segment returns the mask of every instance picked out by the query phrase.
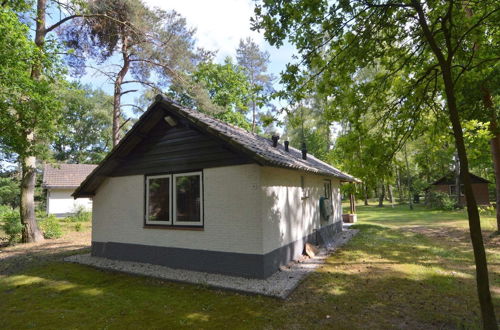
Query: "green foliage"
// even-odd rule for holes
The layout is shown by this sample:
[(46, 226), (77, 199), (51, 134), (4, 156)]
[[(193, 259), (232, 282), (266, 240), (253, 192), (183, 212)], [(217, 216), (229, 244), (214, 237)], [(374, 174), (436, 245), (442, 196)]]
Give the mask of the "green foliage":
[[(54, 91), (54, 82), (58, 79), (59, 69), (57, 58), (54, 54), (56, 50), (55, 43), (51, 40), (47, 40), (44, 51), (37, 48), (29, 38), (29, 31), (28, 26), (20, 22), (16, 13), (6, 8), (0, 8), (0, 100), (0, 125), (2, 129), (0, 133), (0, 146), (4, 152), (14, 153), (22, 157), (35, 155), (40, 156), (47, 155), (48, 150), (47, 145), (54, 133), (60, 118), (59, 103)], [(34, 66), (41, 69), (41, 79), (35, 79), (31, 78), (31, 71)], [(34, 141), (29, 137), (34, 133)]]
[(233, 63), (230, 57), (226, 57), (224, 64), (217, 64), (209, 61), (199, 64), (191, 78), (193, 84), (200, 86), (208, 93), (208, 97), (216, 108), (205, 108), (203, 104), (192, 98), (183, 91), (174, 86), (170, 88), (169, 95), (185, 106), (194, 108), (209, 114), (214, 117), (223, 121), (243, 128), (249, 130), (252, 128), (245, 115), (248, 111), (248, 105), (251, 87), (245, 74), (244, 68)]
[(227, 111), (236, 111), (244, 113), (248, 112), (248, 100), (250, 88), (248, 81), (243, 68), (233, 63), (231, 58), (227, 57), (222, 65), (210, 62), (201, 63), (194, 74), (194, 80), (201, 83), (206, 87), (211, 98), (214, 103), (220, 106)]
[(11, 205), (9, 207), (15, 208), (19, 206), (20, 192), (20, 187), (19, 182), (14, 176), (10, 175), (2, 177), (0, 173), (0, 205), (5, 204)]
[(491, 205), (489, 206), (484, 206), (479, 208), (479, 211), (481, 215), (494, 216), (496, 215), (496, 211), (495, 206)]
[(92, 217), (92, 213), (88, 211), (87, 211), (82, 207), (77, 207), (74, 212), (74, 215), (67, 217), (66, 219), (71, 222), (87, 222), (91, 221)]
[(61, 226), (58, 219), (53, 215), (49, 215), (44, 218), (39, 220), (39, 224), (43, 232), (44, 237), (48, 239), (60, 238), (62, 235), (62, 231)]
[(8, 209), (2, 208), (4, 209), (0, 209), (0, 221), (1, 229), (4, 231), (8, 238), (8, 243), (15, 243), (20, 241), (23, 227), (21, 223), (19, 210), (13, 209)]
[(80, 223), (76, 223), (74, 226), (75, 231), (77, 232), (81, 232), (82, 230), (82, 224)]
[(265, 51), (261, 51), (258, 45), (249, 37), (245, 40), (241, 39), (238, 47), (236, 51), (237, 64), (242, 67), (249, 83), (249, 88), (248, 107), (251, 112), (252, 130), (255, 131), (257, 123), (268, 128), (274, 120), (270, 120), (272, 117), (261, 111), (264, 105), (272, 109), (272, 105), (269, 101), (271, 95), (274, 91), (272, 84), (274, 77), (267, 72), (270, 59), (270, 54)]
[(57, 131), (52, 147), (54, 154), (54, 158), (58, 161), (77, 163), (97, 163), (101, 161), (109, 150), (111, 146), (112, 106), (112, 97), (106, 94), (101, 90), (95, 90), (87, 85), (81, 85), (77, 83), (72, 83), (59, 89), (60, 99), (63, 105), (62, 111), (63, 115), (61, 129)]
[(449, 211), (455, 209), (456, 201), (451, 198), (447, 193), (435, 191), (430, 191), (428, 194), (427, 199), (427, 203), (428, 207), (436, 209), (445, 210)]

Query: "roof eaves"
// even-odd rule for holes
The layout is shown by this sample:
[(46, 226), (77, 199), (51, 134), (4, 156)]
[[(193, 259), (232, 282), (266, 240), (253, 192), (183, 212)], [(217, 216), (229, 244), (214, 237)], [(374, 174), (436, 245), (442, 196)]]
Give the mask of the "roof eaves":
[[(73, 193), (72, 195), (74, 198), (81, 197), (90, 197), (94, 195), (94, 193), (90, 193), (83, 191), (83, 188), (101, 171), (102, 165), (109, 161), (114, 155), (130, 138), (133, 135), (140, 125), (140, 121), (137, 121), (132, 127), (125, 135), (120, 141), (117, 145), (115, 145), (112, 149), (100, 163), (86, 178), (80, 185)], [(152, 104), (148, 107), (143, 116), (147, 113), (149, 113), (159, 104), (163, 101), (163, 97), (158, 94)]]
[(216, 137), (225, 142), (236, 151), (244, 154), (248, 156), (258, 164), (263, 166), (270, 165), (270, 161), (266, 158), (247, 148), (236, 140), (231, 138), (217, 130), (201, 120), (191, 115), (187, 112), (181, 110), (184, 109), (179, 105), (173, 102), (166, 100), (162, 98), (164, 104), (175, 111), (176, 114), (187, 120), (193, 124), (197, 127)]

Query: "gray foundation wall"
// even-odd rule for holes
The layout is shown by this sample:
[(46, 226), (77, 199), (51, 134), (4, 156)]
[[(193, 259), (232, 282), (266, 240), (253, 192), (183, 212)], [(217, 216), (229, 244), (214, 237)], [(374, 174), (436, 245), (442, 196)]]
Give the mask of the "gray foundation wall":
[[(175, 268), (253, 278), (267, 278), (276, 272), (280, 267), (299, 257), (302, 254), (305, 242), (316, 244), (320, 243), (319, 233), (316, 232), (265, 254), (249, 254), (189, 249), (114, 242), (99, 242), (93, 241), (91, 252), (93, 256), (119, 260), (140, 262), (160, 265)], [(337, 222), (321, 229), (331, 232), (341, 231), (343, 223)]]

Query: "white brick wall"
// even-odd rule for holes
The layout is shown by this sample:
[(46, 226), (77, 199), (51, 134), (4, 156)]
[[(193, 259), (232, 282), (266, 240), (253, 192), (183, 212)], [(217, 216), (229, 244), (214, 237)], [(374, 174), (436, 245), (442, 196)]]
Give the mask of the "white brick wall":
[(204, 231), (173, 230), (161, 229), (143, 229), (144, 191), (144, 176), (140, 175), (108, 178), (99, 188), (94, 198), (93, 209), (93, 227), (92, 240), (102, 242), (115, 242), (218, 251), (246, 253), (262, 253), (262, 234), (260, 218), (260, 167), (254, 164), (207, 169), (203, 170), (204, 184)]
[[(325, 177), (290, 170), (259, 166), (252, 164), (208, 169), (203, 170), (204, 184), (204, 231), (149, 229), (143, 228), (144, 197), (144, 175), (107, 178), (100, 186), (93, 200), (93, 223), (92, 240), (100, 242), (115, 242), (218, 251), (263, 254), (299, 239), (311, 233), (320, 226), (319, 205), (319, 197), (323, 195), (323, 184)], [(341, 220), (341, 211), (338, 179), (331, 179), (334, 201), (334, 219), (330, 223)], [(302, 200), (301, 175), (305, 178), (305, 195), (310, 197)]]
[[(263, 252), (266, 253), (304, 237), (323, 225), (331, 224), (341, 220), (341, 210), (339, 186), (339, 180), (298, 171), (268, 167), (263, 167), (261, 177), (261, 188), (263, 231)], [(321, 223), (320, 219), (319, 198), (324, 195), (324, 179), (330, 179), (332, 184), (332, 199), (334, 215), (328, 223)], [(301, 187), (301, 176), (304, 176), (304, 192)]]

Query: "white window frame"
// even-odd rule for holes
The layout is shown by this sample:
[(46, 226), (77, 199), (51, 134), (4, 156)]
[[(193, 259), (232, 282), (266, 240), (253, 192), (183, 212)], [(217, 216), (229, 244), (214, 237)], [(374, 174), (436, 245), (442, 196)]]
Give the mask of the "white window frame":
[[(203, 226), (204, 222), (203, 193), (203, 176), (201, 171), (195, 171), (197, 172), (177, 173), (172, 175), (173, 178), (172, 183), (172, 198), (171, 198), (173, 205), (172, 213), (173, 223), (174, 226)], [(199, 194), (200, 198), (200, 221), (196, 222), (192, 221), (178, 221), (176, 217), (177, 211), (177, 200), (176, 181), (177, 177), (181, 177), (183, 176), (198, 176), (200, 181), (200, 190)]]
[[(172, 189), (173, 185), (172, 180), (172, 175), (168, 174), (166, 175), (162, 175), (146, 176), (146, 207), (145, 221), (146, 225), (172, 225)], [(160, 221), (150, 220), (149, 211), (149, 184), (151, 179), (157, 179), (160, 178), (169, 178), (169, 188), (168, 186), (169, 194), (169, 212), (168, 217), (169, 217), (168, 221)]]

